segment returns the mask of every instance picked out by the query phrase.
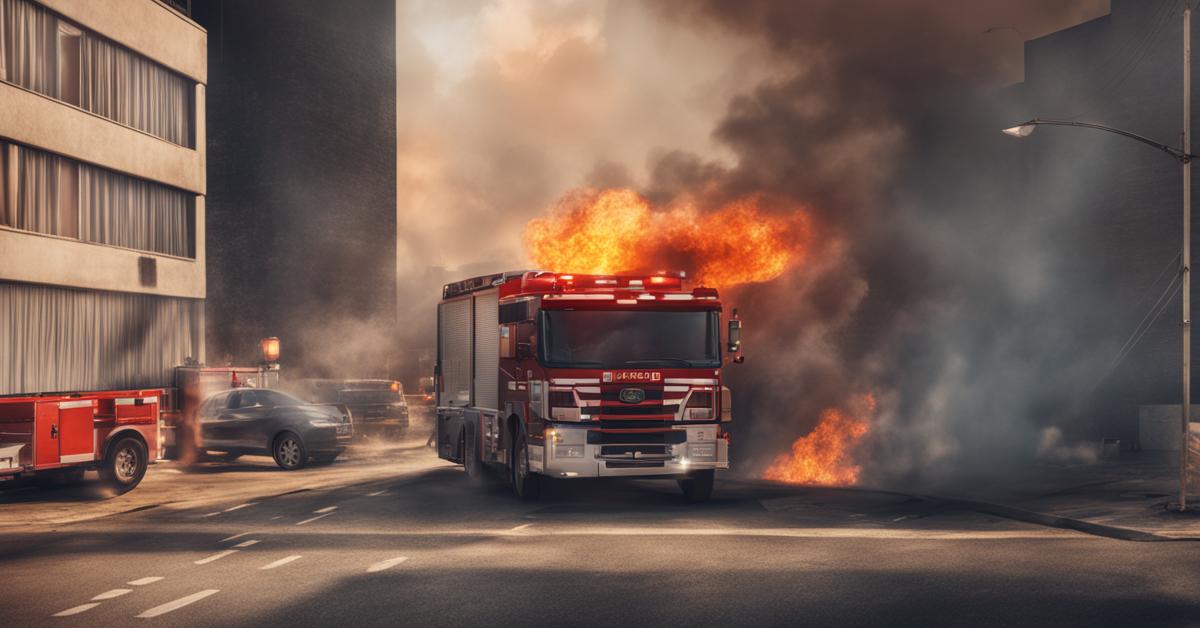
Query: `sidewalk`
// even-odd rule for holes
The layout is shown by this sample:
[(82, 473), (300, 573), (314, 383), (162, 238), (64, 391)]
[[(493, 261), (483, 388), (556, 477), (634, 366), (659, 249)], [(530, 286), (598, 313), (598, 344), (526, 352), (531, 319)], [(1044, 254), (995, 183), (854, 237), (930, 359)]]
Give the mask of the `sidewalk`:
[(1141, 538), (1200, 539), (1200, 486), (1190, 486), (1188, 513), (1167, 510), (1167, 505), (1178, 502), (1178, 459), (1159, 452), (1125, 452), (1118, 458), (1085, 465), (1064, 466), (1040, 465), (1030, 469), (1028, 476), (995, 489), (968, 496), (961, 496), (965, 501), (984, 502), (1006, 508), (1142, 533)]

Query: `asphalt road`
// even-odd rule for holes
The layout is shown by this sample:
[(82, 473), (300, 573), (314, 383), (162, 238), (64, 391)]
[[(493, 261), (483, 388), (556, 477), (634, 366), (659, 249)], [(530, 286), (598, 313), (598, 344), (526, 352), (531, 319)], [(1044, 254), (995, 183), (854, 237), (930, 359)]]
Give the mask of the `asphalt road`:
[[(7, 626), (140, 624), (172, 626), (615, 625), (1200, 625), (1200, 543), (1138, 543), (1025, 524), (898, 495), (825, 489), (779, 488), (719, 479), (714, 501), (697, 507), (683, 504), (673, 482), (561, 483), (539, 502), (519, 502), (500, 485), (470, 485), (459, 468), (439, 463), (427, 449), (411, 448), (394, 453), (406, 463), (350, 460), (299, 475), (270, 470), (269, 461), (251, 459), (229, 468), (229, 474), (243, 473), (236, 499), (191, 506), (186, 500), (156, 507), (134, 493), (120, 497), (131, 508), (76, 523), (0, 527), (0, 615)], [(204, 473), (176, 473), (166, 481), (182, 490), (201, 490), (222, 473), (218, 466)], [(21, 507), (43, 500), (61, 509), (74, 493), (22, 492)], [(82, 511), (112, 502), (80, 499), (72, 508)], [(320, 485), (315, 478), (341, 472), (339, 485)]]

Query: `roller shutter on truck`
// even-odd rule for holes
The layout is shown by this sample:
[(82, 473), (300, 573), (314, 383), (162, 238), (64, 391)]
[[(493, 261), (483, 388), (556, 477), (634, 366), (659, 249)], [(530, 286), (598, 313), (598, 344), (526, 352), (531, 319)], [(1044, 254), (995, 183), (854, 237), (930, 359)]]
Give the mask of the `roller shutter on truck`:
[(467, 297), (459, 300), (445, 302), (439, 305), (439, 359), (443, 381), (443, 385), (438, 404), (445, 406), (470, 406), (472, 363), (471, 346), (472, 298)]
[(475, 317), (474, 322), (475, 344), (474, 351), (475, 359), (474, 398), (473, 407), (488, 409), (498, 409), (499, 343), (498, 290), (491, 291), (476, 294), (474, 306)]

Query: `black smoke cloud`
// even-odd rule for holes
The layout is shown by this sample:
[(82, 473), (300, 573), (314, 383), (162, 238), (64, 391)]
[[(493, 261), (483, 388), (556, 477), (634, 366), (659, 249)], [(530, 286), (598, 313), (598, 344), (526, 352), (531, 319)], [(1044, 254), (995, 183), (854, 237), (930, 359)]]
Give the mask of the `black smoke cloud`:
[(819, 1), (671, 3), (660, 6), (664, 15), (692, 26), (762, 38), (774, 55), (790, 61), (792, 71), (733, 98), (712, 135), (736, 155), (732, 168), (680, 151), (665, 153), (652, 166), (647, 195), (661, 202), (700, 190), (715, 203), (760, 191), (786, 197), (816, 216), (826, 239), (805, 264), (776, 282), (747, 286), (731, 293), (748, 322), (748, 363), (727, 369), (736, 388), (737, 433), (745, 472), (758, 473), (797, 436), (809, 432), (823, 408), (843, 407), (857, 394), (872, 392), (881, 401), (861, 457), (867, 483), (956, 487), (1004, 474), (1040, 454), (1076, 455), (1086, 450), (1057, 448), (1061, 424), (1073, 421), (1071, 401), (1103, 368), (1095, 355), (1082, 354), (1077, 364), (1054, 352), (1084, 343), (1071, 328), (1077, 312), (1099, 303), (1030, 285), (1029, 273), (1055, 267), (1054, 244), (1035, 234), (1046, 227), (1016, 209), (1006, 170), (1012, 166), (997, 130), (1010, 112), (998, 87), (1014, 75), (1013, 30), (983, 31), (990, 26), (1011, 25), (1034, 34), (1103, 13), (1099, 2), (1025, 2), (987, 3)]

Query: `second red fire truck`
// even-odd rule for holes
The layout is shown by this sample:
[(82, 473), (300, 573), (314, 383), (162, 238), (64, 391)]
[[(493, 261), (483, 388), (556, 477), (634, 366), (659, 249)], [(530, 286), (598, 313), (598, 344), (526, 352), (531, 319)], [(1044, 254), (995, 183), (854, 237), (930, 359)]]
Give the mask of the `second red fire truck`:
[(716, 290), (702, 287), (684, 291), (682, 274), (622, 275), (586, 275), (531, 271), (519, 271), (477, 277), (446, 285), (438, 309), (438, 358), (435, 364), (438, 456), (464, 465), (468, 475), (476, 479), (489, 470), (502, 472), (520, 498), (537, 498), (543, 478), (626, 477), (677, 479), (687, 501), (702, 502), (711, 496), (715, 470), (729, 468), (727, 423), (731, 420), (729, 389), (720, 384), (723, 360), (740, 362), (740, 319), (729, 317), (724, 348), (721, 341), (721, 304)]

